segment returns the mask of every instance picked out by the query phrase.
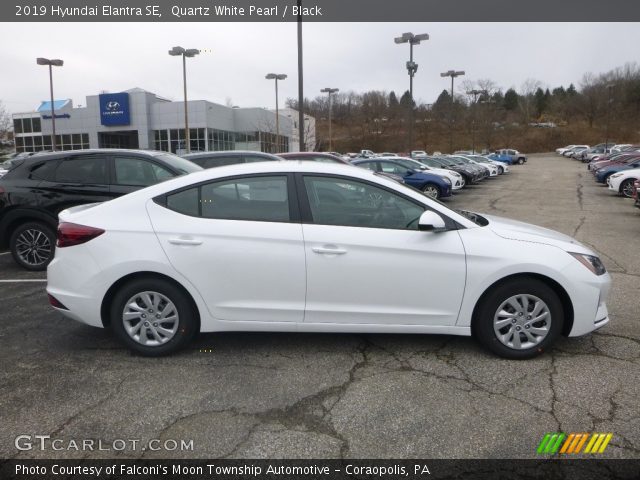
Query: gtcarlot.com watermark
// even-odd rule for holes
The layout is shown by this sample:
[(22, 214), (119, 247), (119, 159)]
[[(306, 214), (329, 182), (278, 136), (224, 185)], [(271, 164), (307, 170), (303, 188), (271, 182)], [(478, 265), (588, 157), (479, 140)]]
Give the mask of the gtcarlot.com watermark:
[(194, 441), (181, 439), (152, 439), (148, 440), (134, 439), (115, 439), (111, 440), (93, 439), (69, 439), (53, 438), (49, 435), (32, 435), (25, 434), (15, 437), (14, 444), (16, 449), (22, 451), (120, 451), (194, 451)]

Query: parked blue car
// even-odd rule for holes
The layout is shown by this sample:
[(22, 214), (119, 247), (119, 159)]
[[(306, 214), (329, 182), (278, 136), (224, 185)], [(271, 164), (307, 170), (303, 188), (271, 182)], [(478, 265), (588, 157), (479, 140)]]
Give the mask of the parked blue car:
[(640, 158), (630, 163), (625, 164), (613, 165), (601, 168), (595, 171), (596, 181), (600, 183), (606, 184), (609, 176), (620, 171), (622, 171), (636, 168), (640, 168)]
[(353, 165), (381, 173), (400, 175), (406, 184), (420, 190), (427, 195), (437, 199), (450, 196), (452, 192), (452, 187), (449, 180), (440, 176), (415, 169), (409, 168), (400, 162), (379, 157), (380, 158), (360, 159), (352, 161)]
[(504, 155), (495, 153), (493, 153), (485, 156), (488, 158), (495, 161), (499, 161), (512, 166), (513, 162), (512, 157), (508, 155)]

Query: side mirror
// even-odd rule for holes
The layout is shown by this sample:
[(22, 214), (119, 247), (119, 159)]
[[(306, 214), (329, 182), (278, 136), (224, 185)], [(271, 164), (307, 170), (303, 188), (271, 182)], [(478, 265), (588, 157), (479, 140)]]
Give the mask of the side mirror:
[(446, 226), (444, 221), (442, 217), (433, 211), (427, 210), (420, 216), (418, 224), (418, 229), (421, 231), (428, 231), (435, 232), (442, 231), (446, 230)]

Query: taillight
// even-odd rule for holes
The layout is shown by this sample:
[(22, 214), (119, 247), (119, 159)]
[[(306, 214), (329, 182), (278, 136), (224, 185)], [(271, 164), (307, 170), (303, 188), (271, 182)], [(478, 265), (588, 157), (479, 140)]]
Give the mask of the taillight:
[(57, 232), (57, 241), (56, 246), (59, 248), (73, 246), (85, 243), (97, 237), (105, 232), (105, 230), (88, 226), (81, 225), (67, 222), (64, 222), (59, 224)]

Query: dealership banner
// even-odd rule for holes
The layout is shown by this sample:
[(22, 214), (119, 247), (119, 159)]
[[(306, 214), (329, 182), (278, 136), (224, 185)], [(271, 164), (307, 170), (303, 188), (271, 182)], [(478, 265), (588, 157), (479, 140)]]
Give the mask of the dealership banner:
[(84, 22), (88, 21), (109, 22), (240, 22), (253, 21), (268, 22), (291, 21), (365, 22), (432, 21), (505, 22), (509, 21), (528, 22), (638, 21), (640, 17), (640, 2), (627, 0), (454, 0), (299, 0), (168, 0), (149, 0), (145, 1), (115, 0), (101, 3), (87, 0), (67, 0), (63, 1), (35, 0), (36, 1), (0, 2), (0, 17), (2, 21), (39, 22)]
[(99, 95), (100, 115), (102, 125), (108, 126), (129, 125), (130, 123), (129, 94), (125, 92), (124, 93), (102, 94)]
[(159, 460), (19, 460), (11, 459), (0, 463), (0, 479), (5, 480), (13, 479), (28, 480), (45, 479), (144, 480), (171, 479), (180, 480), (257, 480), (292, 479), (301, 480), (324, 479), (328, 480), (357, 479), (405, 479), (409, 480), (442, 479), (542, 479), (546, 480), (563, 479), (597, 480), (612, 479), (626, 480), (637, 479), (640, 468), (640, 460), (567, 460), (563, 461), (539, 460), (399, 460), (312, 460)]

